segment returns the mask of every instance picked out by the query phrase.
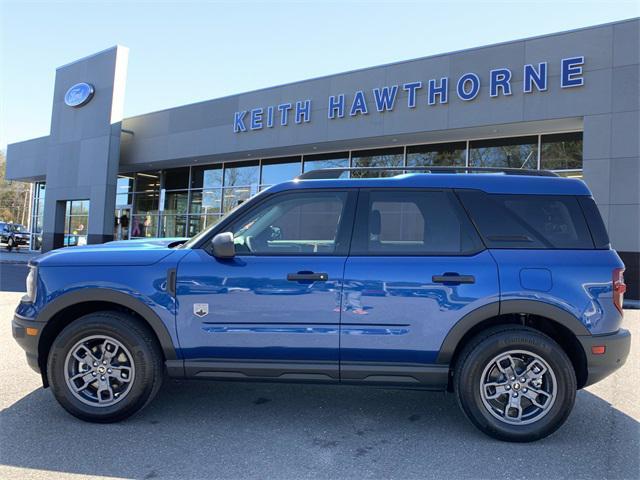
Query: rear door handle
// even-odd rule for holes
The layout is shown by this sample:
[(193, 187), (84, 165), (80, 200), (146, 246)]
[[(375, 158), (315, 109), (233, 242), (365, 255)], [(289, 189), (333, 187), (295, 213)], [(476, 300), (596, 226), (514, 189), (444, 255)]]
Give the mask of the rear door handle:
[(455, 273), (446, 273), (442, 275), (436, 275), (432, 276), (432, 281), (435, 283), (452, 284), (471, 284), (475, 283), (475, 277), (472, 275), (462, 275)]
[(290, 281), (306, 282), (321, 281), (328, 281), (328, 273), (319, 273), (303, 271), (304, 272), (290, 273), (287, 276), (287, 280)]

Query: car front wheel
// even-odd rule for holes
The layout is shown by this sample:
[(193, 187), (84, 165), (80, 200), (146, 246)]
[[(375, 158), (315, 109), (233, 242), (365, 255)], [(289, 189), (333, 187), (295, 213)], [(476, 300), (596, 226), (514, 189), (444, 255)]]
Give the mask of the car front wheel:
[(485, 433), (500, 440), (523, 442), (535, 441), (551, 434), (563, 424), (572, 410), (576, 393), (576, 381), (574, 369), (567, 355), (554, 340), (540, 332), (526, 327), (506, 326), (492, 329), (479, 335), (470, 342), (461, 353), (455, 372), (455, 386), (460, 406), (472, 423)]
[(83, 420), (103, 423), (119, 421), (137, 412), (152, 400), (159, 389), (164, 375), (161, 351), (149, 329), (127, 314), (118, 312), (105, 311), (90, 314), (76, 320), (62, 330), (51, 347), (48, 362), (47, 375), (54, 394), (59, 403), (71, 414)]

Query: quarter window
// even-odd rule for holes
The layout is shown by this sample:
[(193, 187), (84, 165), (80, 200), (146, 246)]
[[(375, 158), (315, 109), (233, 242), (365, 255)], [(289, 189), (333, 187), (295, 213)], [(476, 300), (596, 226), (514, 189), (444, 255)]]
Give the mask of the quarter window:
[(540, 195), (489, 194), (474, 190), (459, 190), (458, 194), (480, 231), (488, 248), (543, 249), (593, 249), (594, 245), (577, 198), (572, 196)]
[(482, 248), (480, 240), (452, 192), (415, 190), (417, 191), (380, 191), (362, 192), (359, 210), (359, 218), (352, 253), (356, 255), (453, 255), (468, 254), (478, 251)]
[(237, 254), (274, 255), (329, 255), (343, 252), (346, 247), (339, 239), (339, 230), (347, 202), (348, 192), (306, 192), (277, 196), (261, 205), (230, 227), (233, 234)]

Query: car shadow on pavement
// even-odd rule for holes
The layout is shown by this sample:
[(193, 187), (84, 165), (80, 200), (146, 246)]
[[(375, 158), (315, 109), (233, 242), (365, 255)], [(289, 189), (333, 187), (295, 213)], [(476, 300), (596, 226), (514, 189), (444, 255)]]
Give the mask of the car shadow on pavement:
[(89, 424), (75, 419), (58, 406), (49, 390), (37, 389), (0, 413), (0, 465), (56, 472), (131, 478), (391, 478), (638, 478), (640, 424), (591, 392), (579, 391), (574, 411), (565, 425), (551, 437), (532, 444), (506, 444), (482, 435), (462, 416), (453, 395), (410, 390), (304, 385), (282, 385), (255, 383), (219, 383), (167, 380), (156, 400), (136, 416), (117, 424)]

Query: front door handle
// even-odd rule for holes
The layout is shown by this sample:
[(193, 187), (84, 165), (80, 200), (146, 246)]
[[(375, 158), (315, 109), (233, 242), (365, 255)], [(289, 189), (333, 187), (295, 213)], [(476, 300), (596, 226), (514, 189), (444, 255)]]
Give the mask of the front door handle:
[(436, 275), (432, 276), (432, 281), (435, 283), (441, 283), (450, 285), (465, 284), (471, 284), (475, 283), (475, 277), (472, 275), (462, 275), (455, 273), (446, 273), (442, 275)]
[(328, 281), (328, 273), (318, 273), (306, 271), (300, 271), (302, 272), (290, 273), (287, 276), (287, 280), (290, 281), (306, 282), (321, 281)]

